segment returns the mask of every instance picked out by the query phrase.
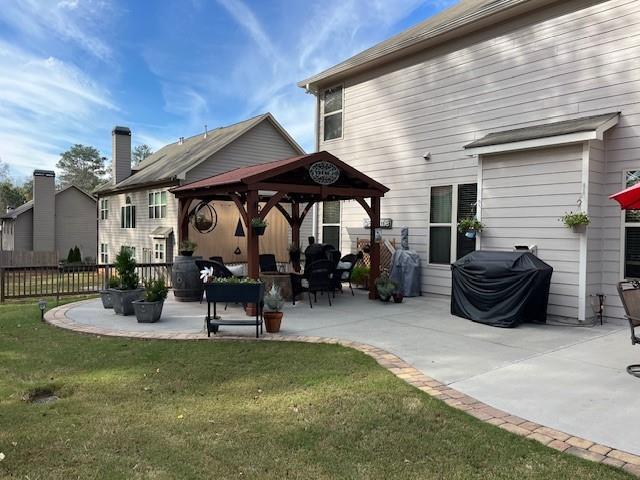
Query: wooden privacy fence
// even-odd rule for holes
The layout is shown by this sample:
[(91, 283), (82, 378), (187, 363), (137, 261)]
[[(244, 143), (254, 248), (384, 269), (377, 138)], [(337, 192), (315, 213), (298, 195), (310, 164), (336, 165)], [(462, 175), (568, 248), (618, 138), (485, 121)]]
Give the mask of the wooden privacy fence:
[(0, 267), (31, 266), (45, 266), (58, 264), (58, 256), (57, 252), (46, 252), (36, 251), (18, 250), (16, 251), (0, 251)]
[[(37, 297), (54, 296), (58, 298), (62, 296), (89, 294), (96, 293), (108, 286), (108, 278), (116, 273), (112, 264), (107, 265), (42, 266), (22, 267), (0, 267), (0, 302), (10, 299)], [(160, 278), (164, 278), (167, 285), (171, 288), (171, 273), (172, 263), (140, 263), (135, 266), (141, 281)]]

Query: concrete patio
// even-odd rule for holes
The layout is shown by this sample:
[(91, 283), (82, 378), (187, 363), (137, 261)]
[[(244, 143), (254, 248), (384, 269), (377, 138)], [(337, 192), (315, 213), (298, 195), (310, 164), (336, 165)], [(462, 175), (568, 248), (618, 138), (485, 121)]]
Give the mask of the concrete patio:
[[(355, 298), (346, 293), (335, 298), (333, 307), (329, 307), (326, 297), (320, 297), (312, 310), (305, 301), (286, 306), (281, 335), (301, 335), (329, 337), (366, 343), (394, 353), (425, 374), (489, 405), (534, 422), (628, 452), (640, 454), (640, 418), (633, 407), (635, 398), (640, 397), (640, 380), (627, 374), (625, 369), (628, 364), (640, 362), (640, 349), (631, 346), (627, 324), (620, 321), (610, 321), (603, 326), (583, 327), (556, 325), (523, 325), (516, 329), (501, 329), (482, 325), (449, 315), (449, 299), (432, 296), (407, 299), (401, 304), (385, 304), (368, 300), (364, 292), (356, 292)], [(65, 311), (69, 329), (75, 324), (104, 328), (118, 333), (139, 336), (161, 332), (168, 335), (192, 334), (206, 336), (203, 329), (206, 303), (176, 303), (170, 294), (161, 321), (155, 324), (137, 324), (135, 317), (119, 317), (102, 308), (99, 300), (82, 301)], [(234, 336), (253, 338), (255, 331), (252, 327), (221, 327), (219, 337)], [(230, 306), (226, 312), (219, 308), (218, 313), (237, 319), (244, 314), (237, 306)]]

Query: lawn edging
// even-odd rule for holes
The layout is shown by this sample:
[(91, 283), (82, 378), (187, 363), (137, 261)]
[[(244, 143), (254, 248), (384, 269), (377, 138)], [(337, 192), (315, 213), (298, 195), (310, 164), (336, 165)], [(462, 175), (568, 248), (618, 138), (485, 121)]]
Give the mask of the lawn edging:
[(45, 322), (53, 326), (85, 334), (104, 336), (154, 340), (243, 341), (286, 341), (325, 344), (334, 344), (355, 349), (373, 358), (380, 365), (407, 383), (459, 410), (464, 411), (480, 420), (526, 438), (531, 439), (562, 452), (571, 454), (584, 459), (620, 468), (640, 478), (640, 456), (616, 449), (526, 420), (493, 407), (454, 389), (426, 375), (396, 355), (378, 347), (363, 343), (328, 337), (274, 334), (265, 334), (259, 339), (241, 336), (221, 336), (207, 337), (204, 333), (140, 332), (129, 332), (80, 324), (69, 318), (66, 314), (69, 309), (82, 303), (93, 301), (89, 299), (55, 307), (46, 312), (44, 318)]

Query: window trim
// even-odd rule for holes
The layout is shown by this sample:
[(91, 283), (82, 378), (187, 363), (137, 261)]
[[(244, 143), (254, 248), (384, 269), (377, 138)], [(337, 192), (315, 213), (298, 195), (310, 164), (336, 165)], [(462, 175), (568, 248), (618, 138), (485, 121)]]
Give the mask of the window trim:
[(339, 200), (327, 200), (327, 202), (337, 202), (339, 207), (339, 214), (338, 219), (340, 220), (336, 223), (324, 223), (324, 200), (322, 203), (322, 211), (320, 217), (320, 230), (322, 234), (321, 239), (322, 243), (325, 243), (324, 234), (324, 227), (338, 227), (338, 246), (335, 247), (340, 250), (341, 243), (342, 239), (342, 228), (341, 230), (342, 222), (342, 202)]
[[(157, 261), (161, 263), (166, 261), (166, 246), (165, 242), (154, 242), (153, 253), (153, 257), (152, 255), (153, 260)], [(160, 257), (158, 256), (160, 253)], [(157, 248), (160, 247), (162, 248)]]
[[(427, 265), (434, 268), (450, 269), (450, 265), (457, 261), (457, 242), (458, 206), (458, 189), (460, 185), (466, 185), (475, 183), (478, 188), (479, 182), (463, 182), (443, 184), (438, 184), (430, 185), (428, 194), (429, 202), (429, 208), (427, 226), (428, 233), (426, 242), (427, 252)], [(432, 189), (439, 187), (451, 187), (451, 223), (431, 223), (431, 195)], [(451, 231), (450, 240), (450, 260), (449, 264), (435, 263), (430, 262), (431, 250), (431, 227), (450, 227)], [(478, 250), (479, 235), (476, 235), (475, 242), (475, 250)], [(476, 209), (476, 217), (479, 218), (478, 214)]]
[[(168, 202), (168, 197), (167, 190), (147, 190), (148, 210), (148, 219), (163, 219), (167, 218)], [(155, 216), (155, 208), (159, 208), (160, 214), (159, 216)], [(151, 195), (155, 199), (153, 205), (151, 202)], [(159, 199), (159, 203), (155, 203), (156, 201), (156, 195)], [(164, 204), (162, 199), (164, 193)], [(164, 216), (163, 213), (162, 206), (164, 209)]]
[[(344, 122), (345, 100), (345, 92), (344, 83), (340, 83), (322, 88), (321, 111), (322, 143), (328, 143), (344, 139)], [(340, 109), (325, 114), (325, 95), (327, 90), (332, 89), (340, 87), (342, 99)], [(328, 116), (335, 115), (340, 113), (341, 117), (341, 123), (340, 136), (330, 139), (325, 139), (325, 118)]]
[(100, 220), (108, 220), (109, 216), (109, 199), (107, 198), (102, 198), (100, 199), (99, 208), (99, 216)]
[[(628, 279), (625, 275), (626, 242), (626, 227), (633, 227), (640, 228), (640, 222), (626, 222), (626, 210), (620, 210), (620, 252), (619, 275), (620, 282)], [(636, 168), (627, 168), (622, 171), (621, 185), (624, 190), (626, 187), (626, 178), (628, 173), (634, 171), (640, 171), (640, 165)], [(636, 277), (628, 277), (633, 279)]]
[[(122, 229), (136, 229), (136, 210), (135, 206), (132, 202), (130, 196), (127, 195), (125, 198), (125, 204), (121, 208), (121, 220), (120, 224)], [(129, 217), (130, 221), (130, 225), (128, 227), (126, 220), (127, 217), (126, 212), (128, 208), (130, 211)]]

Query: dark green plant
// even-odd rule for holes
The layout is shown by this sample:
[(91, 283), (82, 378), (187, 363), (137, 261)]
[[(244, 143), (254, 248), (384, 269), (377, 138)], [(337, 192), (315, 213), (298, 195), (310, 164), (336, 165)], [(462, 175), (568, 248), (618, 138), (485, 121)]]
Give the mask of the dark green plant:
[(70, 249), (67, 256), (67, 263), (73, 263), (74, 254), (74, 250), (75, 249), (71, 248)]
[(459, 220), (457, 226), (459, 233), (465, 233), (469, 231), (481, 232), (484, 228), (484, 224), (474, 217), (466, 217)]
[(118, 288), (120, 284), (120, 280), (115, 276), (111, 276), (108, 281), (108, 284), (109, 288)]
[(259, 228), (266, 227), (268, 224), (265, 220), (259, 217), (253, 217), (251, 221), (251, 227), (255, 228)]
[(568, 212), (561, 217), (561, 221), (565, 224), (566, 227), (571, 228), (576, 226), (585, 225), (589, 225), (590, 221), (589, 217), (588, 217), (587, 213), (583, 212)]
[(180, 251), (188, 251), (192, 252), (196, 250), (197, 245), (195, 242), (188, 240), (184, 240), (180, 242), (179, 247)]
[(382, 272), (376, 281), (376, 288), (381, 299), (386, 301), (396, 292), (398, 291), (398, 286), (396, 282), (389, 278), (388, 274), (386, 272)]
[(356, 266), (353, 270), (351, 276), (351, 281), (356, 284), (361, 285), (365, 283), (369, 277), (370, 273), (370, 268), (365, 266)]
[(145, 292), (145, 301), (150, 302), (164, 301), (167, 297), (168, 289), (163, 278), (157, 279), (151, 279), (144, 282)]
[(74, 248), (74, 262), (79, 263), (83, 262), (82, 261), (82, 258), (80, 250), (78, 246), (76, 245)]
[(131, 249), (123, 246), (116, 257), (114, 266), (119, 278), (119, 288), (123, 290), (132, 290), (138, 288), (139, 284), (139, 277), (136, 271), (136, 262), (133, 256)]

